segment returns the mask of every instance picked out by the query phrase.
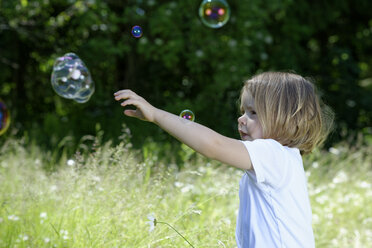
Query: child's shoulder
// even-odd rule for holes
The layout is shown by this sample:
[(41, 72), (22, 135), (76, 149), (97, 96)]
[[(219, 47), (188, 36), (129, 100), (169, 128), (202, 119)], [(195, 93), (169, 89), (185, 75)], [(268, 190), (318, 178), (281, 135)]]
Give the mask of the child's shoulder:
[(285, 158), (289, 156), (300, 157), (301, 157), (301, 155), (299, 149), (295, 147), (289, 147), (282, 144), (278, 141), (273, 139), (256, 139), (252, 141), (243, 141), (243, 142), (251, 156), (259, 157), (261, 159), (270, 159), (270, 158), (275, 160), (281, 158)]

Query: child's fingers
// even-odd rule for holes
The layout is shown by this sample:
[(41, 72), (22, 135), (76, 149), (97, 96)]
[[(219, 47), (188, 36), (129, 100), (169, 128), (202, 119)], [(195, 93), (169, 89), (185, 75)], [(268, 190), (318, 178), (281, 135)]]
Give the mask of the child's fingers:
[(118, 92), (117, 91), (117, 95), (115, 92), (116, 96), (115, 94), (115, 100), (117, 100), (126, 99), (130, 97), (130, 92), (124, 91), (125, 90)]
[(130, 90), (121, 90), (119, 91), (114, 93), (115, 99), (116, 100), (118, 100), (130, 98), (139, 98), (139, 96), (137, 94)]
[(126, 110), (125, 109), (124, 114), (130, 117), (137, 117), (137, 113), (136, 110)]
[(121, 106), (125, 107), (125, 106), (129, 105), (133, 105), (137, 107), (138, 107), (139, 103), (139, 101), (135, 99), (128, 99), (121, 103)]
[(132, 90), (125, 89), (124, 90), (120, 90), (114, 93), (115, 96), (123, 93), (131, 91)]

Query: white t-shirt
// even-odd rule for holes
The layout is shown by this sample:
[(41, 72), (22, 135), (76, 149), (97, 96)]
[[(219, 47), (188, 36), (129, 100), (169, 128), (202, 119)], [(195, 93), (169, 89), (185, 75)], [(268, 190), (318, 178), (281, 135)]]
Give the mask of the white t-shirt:
[(312, 227), (312, 215), (307, 188), (307, 182), (300, 153), (297, 148), (289, 148), (272, 139), (257, 139), (253, 141), (242, 141), (248, 150), (254, 170), (246, 171), (240, 182), (239, 195), (240, 200), (239, 213), (237, 218), (236, 239), (238, 248), (290, 248), (315, 247), (314, 237)]

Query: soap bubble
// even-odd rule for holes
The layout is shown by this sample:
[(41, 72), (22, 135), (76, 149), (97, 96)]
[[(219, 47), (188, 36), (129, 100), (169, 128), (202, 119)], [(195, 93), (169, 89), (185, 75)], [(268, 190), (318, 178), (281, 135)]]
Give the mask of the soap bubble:
[(137, 26), (133, 26), (131, 31), (132, 35), (136, 38), (138, 38), (142, 37), (143, 34), (142, 29), (140, 26), (136, 25)]
[(10, 124), (10, 116), (9, 111), (6, 106), (4, 102), (0, 99), (0, 135), (1, 135), (6, 132)]
[(230, 8), (228, 4), (225, 0), (203, 0), (199, 8), (199, 15), (200, 17), (202, 22), (207, 26), (213, 28), (219, 28), (226, 24), (230, 17)]
[(76, 54), (72, 53), (68, 53), (63, 56), (56, 59), (53, 69), (51, 77), (51, 81), (53, 88), (57, 94), (63, 97), (68, 99), (72, 99), (79, 103), (84, 103), (88, 101), (91, 96), (94, 92), (95, 88), (94, 83), (91, 78), (90, 72), (83, 62)]
[(179, 116), (185, 119), (192, 121), (194, 121), (195, 117), (194, 113), (190, 110), (186, 109), (187, 110), (183, 110), (180, 114)]

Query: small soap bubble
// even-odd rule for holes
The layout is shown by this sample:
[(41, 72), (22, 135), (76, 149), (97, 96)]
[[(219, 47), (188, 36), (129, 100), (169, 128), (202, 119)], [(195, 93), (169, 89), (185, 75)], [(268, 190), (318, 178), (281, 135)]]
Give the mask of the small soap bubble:
[(201, 20), (207, 27), (214, 28), (219, 28), (226, 24), (228, 21), (230, 17), (230, 8), (228, 4), (225, 0), (203, 0), (199, 8), (199, 15), (201, 19)]
[(6, 106), (4, 102), (0, 99), (0, 135), (4, 134), (7, 130), (10, 124), (10, 116), (9, 111)]
[(93, 82), (89, 71), (82, 60), (74, 53), (68, 53), (63, 56), (56, 59), (54, 65), (51, 77), (51, 83), (53, 87), (57, 94), (63, 97), (68, 99), (72, 99), (79, 103), (84, 103), (88, 101), (91, 96), (94, 92), (95, 88), (94, 82)]
[(137, 26), (133, 26), (131, 32), (133, 36), (133, 37), (138, 38), (142, 37), (143, 34), (142, 29), (140, 26), (136, 25)]
[(194, 113), (190, 110), (186, 109), (187, 110), (183, 110), (180, 114), (179, 116), (182, 118), (192, 121), (194, 121), (195, 117)]

